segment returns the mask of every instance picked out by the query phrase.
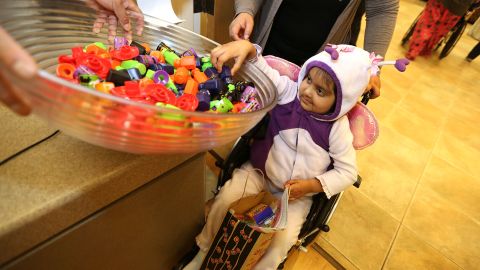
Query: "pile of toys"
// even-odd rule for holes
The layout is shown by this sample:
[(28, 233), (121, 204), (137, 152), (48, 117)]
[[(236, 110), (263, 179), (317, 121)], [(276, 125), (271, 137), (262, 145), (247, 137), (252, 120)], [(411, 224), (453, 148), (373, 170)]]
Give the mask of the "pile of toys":
[(133, 41), (129, 44), (128, 40), (117, 36), (114, 41), (114, 46), (109, 48), (99, 41), (83, 47), (73, 47), (71, 55), (62, 55), (58, 57), (57, 76), (93, 89), (119, 97), (142, 103), (179, 109), (187, 111), (202, 111), (220, 113), (232, 112), (234, 113), (256, 111), (262, 107), (257, 99), (257, 92), (252, 82), (242, 81), (234, 81), (229, 67), (224, 65), (220, 73), (212, 64), (208, 56), (198, 56), (193, 48), (179, 54), (162, 42), (157, 46), (156, 50), (152, 50), (148, 44)]

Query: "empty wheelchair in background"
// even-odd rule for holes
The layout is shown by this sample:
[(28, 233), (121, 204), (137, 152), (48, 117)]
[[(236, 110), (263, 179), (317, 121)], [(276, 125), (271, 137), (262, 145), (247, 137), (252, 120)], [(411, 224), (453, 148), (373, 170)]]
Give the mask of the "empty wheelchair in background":
[[(250, 130), (238, 139), (227, 156), (223, 158), (213, 150), (208, 151), (216, 160), (215, 165), (220, 168), (220, 172), (218, 176), (216, 194), (221, 189), (226, 182), (232, 178), (233, 171), (237, 168), (250, 159), (250, 147), (254, 139), (261, 139), (265, 136), (270, 117), (268, 113), (262, 120)], [(317, 194), (312, 197), (312, 205), (299, 235), (297, 242), (293, 248), (297, 248), (303, 251), (307, 251), (307, 246), (314, 241), (316, 237), (321, 231), (328, 232), (330, 229), (328, 224), (343, 193), (344, 192), (334, 195), (329, 200), (323, 192)], [(366, 106), (369, 99), (368, 94), (363, 96), (362, 103), (357, 104), (348, 114), (350, 124), (350, 128), (354, 136), (354, 147), (357, 149), (362, 149), (372, 144), (378, 136), (378, 126), (373, 114)], [(285, 60), (274, 56), (265, 56), (267, 63), (281, 74), (289, 77), (294, 81), (298, 76), (300, 67)], [(179, 263), (174, 269), (180, 270), (191, 260), (198, 250), (195, 245), (193, 250), (185, 255)], [(358, 176), (354, 186), (359, 188), (362, 180), (360, 176)], [(278, 268), (283, 269), (284, 261)], [(364, 126), (359, 126), (358, 123), (363, 123)]]
[[(437, 51), (441, 46), (442, 48), (439, 54), (439, 59), (442, 59), (449, 55), (452, 50), (460, 39), (463, 34), (468, 23), (468, 18), (479, 5), (478, 3), (473, 3), (468, 10), (447, 34), (438, 41), (434, 48), (434, 51)], [(410, 26), (402, 38), (401, 45), (406, 46), (413, 34), (419, 19), (422, 16), (423, 10), (416, 18)]]

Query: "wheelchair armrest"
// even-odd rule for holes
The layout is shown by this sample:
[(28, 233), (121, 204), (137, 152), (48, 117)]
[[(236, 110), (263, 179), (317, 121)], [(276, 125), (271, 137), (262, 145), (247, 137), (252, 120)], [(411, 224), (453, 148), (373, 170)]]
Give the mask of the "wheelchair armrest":
[(217, 152), (212, 149), (207, 151), (215, 158), (215, 166), (216, 166), (221, 169), (223, 169), (223, 166), (224, 160)]
[(362, 180), (361, 176), (359, 175), (357, 175), (357, 179), (355, 183), (352, 185), (355, 186), (357, 188), (359, 188), (361, 184)]

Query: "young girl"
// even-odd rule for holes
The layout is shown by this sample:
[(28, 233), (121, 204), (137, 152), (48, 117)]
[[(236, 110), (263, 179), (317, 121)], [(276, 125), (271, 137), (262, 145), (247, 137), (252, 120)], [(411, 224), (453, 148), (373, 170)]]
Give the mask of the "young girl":
[(269, 67), (264, 58), (258, 53), (260, 49), (246, 40), (232, 42), (215, 48), (211, 54), (212, 63), (220, 70), (225, 62), (231, 59), (236, 60), (231, 72), (236, 72), (245, 59), (252, 62), (268, 76), (274, 83), (278, 92), (278, 105), (270, 112), (271, 116), (265, 139), (253, 142), (250, 161), (234, 172), (232, 179), (225, 184), (215, 199), (203, 230), (195, 239), (200, 250), (194, 259), (184, 269), (199, 269), (211, 243), (221, 224), (230, 204), (244, 196), (257, 194), (263, 190), (267, 190), (280, 197), (285, 187), (290, 187), (290, 201), (288, 206), (287, 229), (275, 233), (270, 246), (254, 268), (259, 270), (274, 269), (284, 260), (289, 250), (296, 242), (301, 228), (308, 214), (312, 202), (311, 195), (324, 191), (329, 198), (353, 184), (357, 179), (356, 157), (352, 142), (353, 137), (346, 114), (355, 104), (368, 85), (372, 70), (376, 68), (371, 54), (357, 47), (342, 45), (331, 47), (307, 60), (301, 69), (297, 82), (291, 80)]

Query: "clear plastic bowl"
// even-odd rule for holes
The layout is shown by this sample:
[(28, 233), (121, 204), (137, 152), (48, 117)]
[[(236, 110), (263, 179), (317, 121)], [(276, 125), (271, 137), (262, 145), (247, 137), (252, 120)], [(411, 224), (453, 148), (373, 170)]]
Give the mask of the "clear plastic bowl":
[[(107, 32), (104, 28), (100, 34), (93, 33), (92, 29), (95, 13), (81, 1), (60, 1), (2, 0), (2, 7), (0, 11), (0, 24), (22, 45), (33, 55), (41, 69), (36, 80), (17, 82), (23, 89), (27, 89), (26, 95), (31, 101), (34, 113), (47, 121), (53, 126), (72, 136), (93, 144), (108, 148), (126, 152), (146, 154), (163, 153), (192, 153), (211, 149), (234, 140), (255, 125), (275, 104), (277, 98), (273, 83), (256, 67), (248, 63), (236, 74), (234, 80), (246, 80), (254, 82), (262, 109), (253, 112), (216, 114), (212, 113), (180, 111), (142, 104), (99, 92), (62, 80), (54, 75), (57, 63), (57, 57), (62, 54), (70, 55), (72, 47), (81, 46), (98, 41), (107, 43)], [(146, 16), (144, 34), (139, 37), (134, 36), (134, 40), (149, 43), (154, 49), (161, 41), (180, 53), (193, 47), (199, 55), (207, 55), (218, 43), (185, 29), (154, 18)]]

